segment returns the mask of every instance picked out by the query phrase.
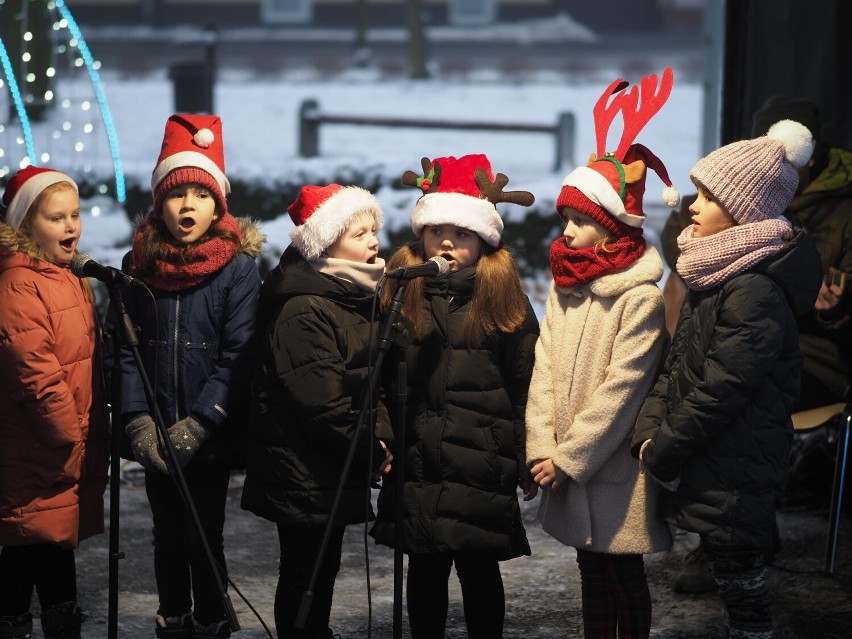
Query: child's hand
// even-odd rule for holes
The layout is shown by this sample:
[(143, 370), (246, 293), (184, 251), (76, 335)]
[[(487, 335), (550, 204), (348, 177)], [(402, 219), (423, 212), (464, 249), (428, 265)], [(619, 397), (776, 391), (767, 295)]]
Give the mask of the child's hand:
[(147, 470), (164, 474), (168, 474), (168, 469), (159, 451), (157, 431), (156, 425), (152, 417), (146, 413), (140, 413), (125, 426), (125, 431), (130, 441), (135, 460)]
[(519, 479), (519, 485), (523, 491), (524, 497), (524, 501), (529, 501), (533, 499), (537, 495), (538, 491), (538, 486), (535, 482), (524, 479)]
[(644, 474), (646, 469), (643, 457), (646, 448), (650, 442), (650, 439), (646, 439), (642, 444), (640, 448), (639, 455), (639, 470), (640, 474)]
[(567, 480), (567, 474), (559, 468), (548, 458), (535, 463), (531, 468), (531, 475), (536, 483), (543, 489), (547, 489), (553, 491), (558, 491)]
[(832, 309), (837, 306), (844, 292), (845, 278), (844, 274), (833, 267), (829, 267), (829, 273), (822, 283), (816, 302), (814, 307), (816, 311), (827, 311)]
[(176, 456), (176, 460), (181, 468), (185, 467), (198, 451), (203, 443), (210, 437), (210, 431), (200, 424), (197, 420), (189, 416), (174, 423), (169, 430), (169, 435), (174, 448)]
[(377, 475), (380, 475), (389, 473), (392, 467), (393, 455), (390, 450), (382, 440), (378, 440), (385, 453), (385, 457), (383, 461), (378, 470)]

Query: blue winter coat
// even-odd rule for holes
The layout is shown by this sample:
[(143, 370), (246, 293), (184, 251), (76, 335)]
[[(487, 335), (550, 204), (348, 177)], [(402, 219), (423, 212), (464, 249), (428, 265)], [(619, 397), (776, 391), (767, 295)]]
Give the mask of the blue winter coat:
[[(253, 257), (260, 252), (262, 237), (255, 226), (248, 226), (241, 220), (243, 242), (241, 248), (224, 267), (193, 288), (175, 292), (152, 289), (156, 302), (156, 315), (152, 315), (150, 298), (144, 291), (125, 296), (127, 311), (138, 331), (140, 354), (164, 421), (167, 427), (191, 415), (214, 432), (192, 461), (221, 462), (237, 467), (242, 465), (250, 383), (257, 356), (256, 312), (262, 282)], [(154, 414), (148, 404), (143, 384), (129, 348), (123, 346), (121, 362), (122, 385), (121, 412), (125, 424), (129, 416), (142, 412)]]

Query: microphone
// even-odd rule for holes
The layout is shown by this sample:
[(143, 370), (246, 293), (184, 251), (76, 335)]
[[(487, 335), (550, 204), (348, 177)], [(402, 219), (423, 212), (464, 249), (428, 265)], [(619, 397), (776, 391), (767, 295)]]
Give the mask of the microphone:
[(142, 281), (124, 273), (118, 269), (100, 264), (93, 260), (88, 254), (82, 253), (78, 253), (72, 260), (70, 264), (70, 269), (74, 275), (81, 278), (90, 277), (105, 283), (110, 284), (117, 282), (132, 287), (137, 287), (146, 288), (146, 286)]
[(434, 256), (424, 263), (407, 267), (400, 267), (387, 272), (385, 275), (388, 278), (398, 279), (403, 281), (413, 279), (420, 277), (426, 277), (438, 279), (445, 279), (450, 274), (450, 266), (448, 261), (444, 258), (440, 256)]

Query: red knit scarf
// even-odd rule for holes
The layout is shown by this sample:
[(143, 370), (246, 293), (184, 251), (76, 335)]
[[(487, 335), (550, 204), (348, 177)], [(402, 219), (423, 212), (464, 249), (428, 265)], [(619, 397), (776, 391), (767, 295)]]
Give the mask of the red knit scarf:
[(608, 243), (605, 249), (595, 246), (579, 249), (572, 249), (567, 245), (564, 237), (557, 238), (551, 245), (550, 254), (551, 269), (557, 286), (561, 288), (572, 288), (589, 282), (603, 275), (626, 268), (640, 258), (644, 252), (646, 245), (641, 229), (636, 229), (612, 243)]
[(236, 253), (241, 244), (241, 233), (236, 219), (227, 212), (218, 222), (218, 227), (234, 234), (236, 239), (221, 237), (209, 237), (193, 244), (184, 246), (165, 241), (160, 243), (162, 255), (156, 258), (154, 268), (150, 273), (146, 248), (145, 229), (155, 221), (151, 213), (137, 229), (132, 246), (132, 262), (134, 270), (145, 274), (139, 277), (149, 285), (160, 290), (172, 292), (185, 290), (195, 286), (224, 267)]

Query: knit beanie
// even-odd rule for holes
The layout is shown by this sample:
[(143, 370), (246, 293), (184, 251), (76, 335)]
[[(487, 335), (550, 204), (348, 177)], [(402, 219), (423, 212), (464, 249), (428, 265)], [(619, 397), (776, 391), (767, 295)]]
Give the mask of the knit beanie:
[(705, 187), (726, 211), (741, 225), (777, 217), (786, 210), (795, 194), (799, 179), (797, 169), (805, 165), (811, 157), (814, 145), (813, 137), (807, 127), (791, 120), (784, 120), (771, 126), (766, 135), (754, 139), (735, 142), (720, 148), (699, 161), (691, 170), (690, 177), (696, 184)]
[[(639, 132), (662, 107), (670, 96), (673, 85), (673, 71), (666, 67), (658, 88), (656, 75), (642, 77), (641, 87), (634, 86), (627, 92), (628, 83), (618, 78), (606, 89), (595, 105), (594, 115), (598, 153), (592, 155), (587, 166), (578, 167), (566, 176), (556, 203), (557, 212), (570, 207), (588, 215), (617, 238), (643, 226), (644, 219), (643, 202), (647, 169), (651, 168), (665, 185), (662, 195), (663, 200), (670, 208), (677, 205), (679, 194), (673, 186), (662, 161), (645, 146), (633, 143)], [(624, 132), (615, 152), (606, 152), (607, 133), (612, 122), (619, 111), (623, 114)]]
[(174, 114), (167, 120), (160, 154), (151, 179), (151, 185), (154, 196), (154, 216), (160, 216), (166, 195), (172, 188), (191, 183), (199, 184), (210, 191), (222, 216), (228, 212), (226, 198), (230, 191), (230, 184), (224, 173), (225, 169), (221, 119), (216, 115), (193, 114)]
[(508, 184), (509, 178), (501, 173), (494, 175), (489, 159), (484, 154), (472, 154), (457, 158), (450, 156), (430, 160), (425, 157), (421, 159), (423, 176), (407, 170), (400, 181), (405, 185), (419, 188), (425, 193), (418, 201), (411, 215), (412, 230), (419, 238), (425, 226), (450, 224), (471, 230), (493, 248), (500, 244), (504, 223), (495, 206), (500, 202), (510, 202), (529, 207), (534, 201), (534, 195), (525, 191), (504, 192), (503, 188)]
[(336, 183), (324, 186), (303, 186), (297, 198), (287, 209), (296, 227), (290, 234), (292, 244), (304, 258), (310, 261), (317, 258), (344, 233), (353, 219), (362, 212), (368, 212), (372, 214), (379, 229), (383, 226), (383, 212), (375, 196), (365, 189), (355, 186), (343, 186)]
[(68, 175), (49, 168), (41, 168), (29, 165), (16, 173), (9, 181), (5, 189), (2, 199), (3, 204), (6, 208), (5, 217), (6, 223), (13, 228), (19, 228), (28, 211), (41, 192), (50, 185), (60, 182), (69, 182), (77, 192), (78, 190), (77, 184)]

